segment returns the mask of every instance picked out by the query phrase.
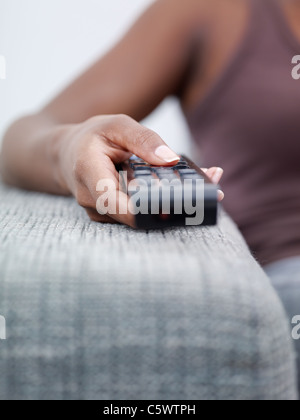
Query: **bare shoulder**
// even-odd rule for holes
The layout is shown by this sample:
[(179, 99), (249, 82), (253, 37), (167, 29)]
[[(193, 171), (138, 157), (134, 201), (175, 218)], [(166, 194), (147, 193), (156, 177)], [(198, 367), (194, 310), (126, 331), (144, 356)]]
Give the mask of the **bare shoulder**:
[(216, 3), (216, 0), (156, 0), (152, 7), (161, 17), (164, 16), (170, 21), (178, 23), (182, 25), (190, 24), (194, 22), (199, 23), (204, 22), (208, 18), (211, 13), (213, 9), (210, 3)]
[(170, 19), (173, 17), (180, 19), (184, 23), (204, 23), (208, 21), (214, 20), (220, 16), (224, 19), (237, 12), (245, 10), (250, 0), (177, 0), (156, 0), (153, 6), (157, 12), (161, 13)]
[(243, 20), (248, 9), (249, 4), (252, 0), (156, 0), (152, 5), (148, 11), (149, 20), (156, 22), (162, 22), (167, 27), (169, 27), (171, 32), (179, 34), (188, 39), (193, 39), (195, 35), (198, 37), (201, 30), (207, 29), (207, 31), (214, 34), (217, 31), (226, 31), (233, 25), (239, 25), (239, 22)]

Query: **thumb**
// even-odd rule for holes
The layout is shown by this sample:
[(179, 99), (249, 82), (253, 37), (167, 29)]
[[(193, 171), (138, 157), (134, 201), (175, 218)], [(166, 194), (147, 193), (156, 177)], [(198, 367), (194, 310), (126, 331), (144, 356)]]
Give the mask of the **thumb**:
[(151, 130), (141, 125), (131, 118), (126, 116), (115, 116), (113, 122), (113, 127), (109, 128), (110, 137), (109, 135), (110, 140), (117, 144), (129, 152), (134, 154), (149, 163), (154, 165), (161, 166), (175, 165), (180, 159), (178, 155), (168, 147), (158, 134)]

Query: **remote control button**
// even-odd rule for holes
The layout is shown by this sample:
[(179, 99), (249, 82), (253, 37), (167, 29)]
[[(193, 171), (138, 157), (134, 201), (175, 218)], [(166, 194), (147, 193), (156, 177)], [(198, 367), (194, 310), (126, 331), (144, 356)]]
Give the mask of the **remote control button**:
[(175, 170), (188, 169), (190, 169), (188, 164), (182, 164), (184, 163), (180, 164), (179, 164), (174, 167)]
[(171, 172), (156, 172), (156, 175), (160, 178), (166, 176), (176, 176), (176, 175), (173, 171)]
[(140, 171), (138, 172), (143, 171), (151, 171), (150, 168), (149, 168), (145, 166), (134, 166), (134, 168), (132, 168), (136, 171)]
[(181, 176), (188, 175), (192, 175), (197, 174), (197, 171), (193, 169), (182, 169), (178, 170), (178, 171), (180, 175)]
[(130, 166), (133, 170), (134, 169), (138, 166), (144, 165), (142, 163), (132, 162), (130, 162)]
[(134, 162), (130, 165), (132, 165), (132, 167), (143, 167), (141, 166), (145, 167), (149, 166), (147, 163), (143, 162)]
[(144, 170), (137, 170), (135, 173), (135, 177), (147, 176), (151, 176), (152, 178), (152, 174), (151, 170), (146, 170), (142, 169)]
[(147, 185), (151, 185), (153, 181), (154, 181), (156, 180), (152, 177), (148, 176), (149, 177), (140, 177), (136, 178), (136, 181), (140, 184), (146, 183)]
[(148, 180), (152, 181), (150, 180), (154, 180), (156, 179), (152, 177), (154, 176), (148, 175), (139, 175), (134, 179), (141, 180)]
[(154, 171), (157, 175), (161, 175), (166, 174), (164, 175), (170, 174), (174, 174), (174, 169), (170, 168), (160, 168), (158, 169), (154, 169)]
[(202, 176), (197, 173), (195, 174), (186, 174), (182, 176), (181, 175), (182, 180), (204, 180), (204, 178)]
[(175, 170), (173, 169), (158, 169), (160, 170), (155, 170), (155, 173), (158, 174), (163, 174), (161, 175), (165, 174), (167, 175), (170, 174), (174, 174), (175, 172)]
[(158, 178), (161, 180), (171, 180), (178, 179), (178, 177), (174, 174), (163, 174), (165, 175), (160, 175)]
[(175, 174), (173, 175), (167, 175), (159, 177), (160, 181), (168, 181), (170, 182), (175, 180), (179, 180), (179, 179)]
[(160, 167), (156, 166), (154, 166), (151, 168), (155, 171), (173, 171), (173, 167), (164, 167), (158, 166)]

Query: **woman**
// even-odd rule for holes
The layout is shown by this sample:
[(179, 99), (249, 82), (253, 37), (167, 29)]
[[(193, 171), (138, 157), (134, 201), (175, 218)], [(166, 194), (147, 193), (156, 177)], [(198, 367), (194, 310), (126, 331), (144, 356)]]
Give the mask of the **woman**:
[[(281, 296), (291, 317), (300, 313), (300, 145), (299, 141), (300, 129), (299, 109), (300, 101), (300, 81), (295, 81), (291, 75), (293, 57), (300, 53), (300, 0), (158, 0), (150, 7), (118, 45), (36, 115), (26, 117), (16, 122), (8, 131), (4, 139), (2, 155), (2, 176), (8, 183), (22, 187), (58, 194), (73, 194), (93, 220), (104, 222), (116, 221), (132, 225), (131, 214), (122, 215), (127, 208), (127, 201), (125, 197), (118, 202), (118, 213), (103, 217), (96, 212), (96, 185), (101, 178), (116, 178), (115, 164), (126, 159), (133, 153), (156, 165), (172, 165), (178, 161), (177, 155), (167, 147), (160, 137), (136, 123), (146, 117), (167, 95), (177, 95), (196, 142), (201, 148), (201, 160), (208, 167), (215, 165), (224, 168), (223, 187), (226, 192), (225, 207), (238, 224), (254, 254), (269, 274)], [(213, 166), (208, 173), (215, 182), (219, 182), (223, 171)]]

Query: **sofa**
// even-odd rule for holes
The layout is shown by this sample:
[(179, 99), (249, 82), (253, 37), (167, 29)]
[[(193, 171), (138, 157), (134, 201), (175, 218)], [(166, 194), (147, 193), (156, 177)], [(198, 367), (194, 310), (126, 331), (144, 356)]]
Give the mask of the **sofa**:
[(6, 340), (0, 340), (0, 400), (292, 400), (297, 399), (295, 358), (288, 321), (282, 306), (267, 277), (252, 256), (236, 226), (224, 211), (220, 209), (219, 226), (210, 228), (180, 228), (163, 231), (136, 231), (124, 226), (93, 223), (73, 199), (12, 189), (0, 184), (0, 315), (6, 319)]

